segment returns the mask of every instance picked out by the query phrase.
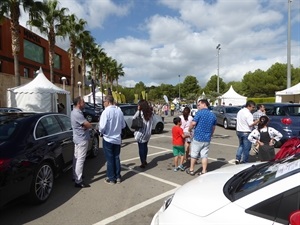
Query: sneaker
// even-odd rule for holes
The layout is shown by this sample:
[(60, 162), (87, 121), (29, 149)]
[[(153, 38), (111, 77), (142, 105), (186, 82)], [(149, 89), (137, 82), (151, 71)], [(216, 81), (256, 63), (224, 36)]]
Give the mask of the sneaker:
[(110, 178), (106, 178), (105, 177), (104, 182), (108, 184), (113, 185), (115, 184), (115, 181), (112, 181), (108, 179)]
[(182, 170), (180, 171), (185, 171), (186, 168), (185, 168), (182, 164), (178, 166), (178, 169)]
[(174, 168), (174, 172), (176, 172), (180, 169), (178, 167), (176, 168)]
[(121, 178), (117, 178), (116, 183), (119, 184), (122, 182)]
[(236, 159), (235, 162), (236, 165), (240, 164), (240, 161)]

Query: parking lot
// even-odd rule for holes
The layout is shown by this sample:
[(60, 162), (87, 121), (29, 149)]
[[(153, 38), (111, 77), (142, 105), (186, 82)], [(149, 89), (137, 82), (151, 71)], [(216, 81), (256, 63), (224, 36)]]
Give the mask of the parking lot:
[[(1, 224), (30, 224), (34, 225), (41, 224), (76, 224), (80, 225), (103, 224), (150, 224), (153, 216), (162, 205), (165, 198), (170, 195), (179, 187), (195, 177), (188, 175), (184, 172), (173, 172), (173, 163), (171, 129), (173, 125), (171, 117), (165, 117), (165, 131), (161, 134), (152, 135), (149, 145), (148, 162), (148, 166), (144, 169), (139, 168), (138, 147), (133, 137), (123, 140), (121, 154), (122, 176), (122, 184), (109, 185), (103, 182), (106, 175), (106, 168), (104, 156), (102, 150), (96, 158), (86, 160), (84, 175), (86, 183), (90, 184), (91, 188), (81, 189), (74, 188), (71, 178), (71, 171), (69, 171), (55, 180), (55, 186), (52, 194), (49, 200), (44, 204), (35, 206), (29, 205), (23, 200), (18, 200), (6, 208), (0, 211), (0, 216)], [(237, 144), (237, 139), (234, 130), (227, 130), (218, 126), (212, 140), (209, 155), (209, 159), (208, 172), (224, 166), (233, 165)], [(200, 170), (201, 165), (196, 165), (196, 170)]]

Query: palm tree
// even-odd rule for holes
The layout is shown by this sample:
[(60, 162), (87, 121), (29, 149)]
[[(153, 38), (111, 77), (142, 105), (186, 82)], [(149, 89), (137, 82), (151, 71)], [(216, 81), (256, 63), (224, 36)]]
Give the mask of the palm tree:
[(62, 28), (64, 27), (63, 24), (66, 23), (66, 17), (65, 13), (69, 9), (65, 8), (58, 9), (59, 2), (56, 0), (45, 0), (42, 2), (35, 2), (35, 6), (40, 10), (35, 11), (31, 11), (31, 17), (28, 23), (33, 26), (37, 27), (39, 29), (40, 33), (48, 36), (49, 50), (49, 55), (50, 77), (50, 81), (53, 82), (54, 58), (55, 54), (54, 50), (56, 42), (56, 36), (65, 37), (66, 33)]
[(15, 85), (18, 86), (21, 84), (20, 78), (19, 63), (20, 41), (20, 37), (19, 32), (20, 28), (19, 23), (19, 19), (21, 15), (20, 10), (20, 5), (23, 5), (23, 8), (25, 12), (29, 10), (33, 4), (33, 0), (1, 0), (0, 3), (0, 21), (2, 21), (5, 19), (5, 15), (9, 15), (10, 19), (11, 27), (12, 49), (12, 54), (14, 58), (14, 65), (15, 81)]
[[(79, 40), (77, 43), (77, 48), (78, 52), (77, 53), (77, 57), (81, 57), (82, 61), (82, 65), (81, 63), (82, 69), (82, 74), (83, 86), (84, 88), (86, 84), (85, 83), (87, 58), (92, 47), (94, 42), (94, 38), (91, 36), (90, 32), (86, 30), (79, 34)], [(83, 95), (85, 95), (85, 87), (83, 90)]]
[[(71, 77), (71, 99), (73, 99), (74, 95), (74, 79), (75, 73), (74, 69), (75, 65), (75, 58), (76, 48), (78, 44), (80, 36), (81, 33), (84, 32), (84, 28), (87, 23), (86, 21), (82, 19), (78, 20), (75, 14), (70, 14), (72, 15), (67, 16), (66, 22), (62, 24), (64, 32), (69, 36), (70, 45), (69, 52), (70, 59)], [(85, 84), (83, 84), (83, 88), (85, 88)]]

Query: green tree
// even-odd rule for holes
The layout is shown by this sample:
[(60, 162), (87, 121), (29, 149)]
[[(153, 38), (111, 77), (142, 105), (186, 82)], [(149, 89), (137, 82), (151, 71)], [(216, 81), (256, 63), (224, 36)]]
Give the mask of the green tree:
[(181, 94), (182, 92), (182, 97), (186, 97), (185, 98), (191, 93), (193, 93), (197, 95), (200, 94), (200, 88), (199, 83), (196, 77), (191, 75), (187, 75), (189, 76), (186, 76), (182, 84), (181, 86), (180, 84)]
[(59, 2), (56, 0), (45, 0), (42, 2), (35, 2), (35, 8), (37, 8), (40, 10), (32, 10), (30, 15), (32, 16), (28, 22), (29, 24), (38, 28), (41, 34), (44, 34), (48, 36), (49, 52), (50, 79), (51, 83), (54, 81), (53, 76), (55, 51), (54, 50), (56, 42), (56, 37), (58, 36), (65, 37), (65, 33), (63, 23), (66, 22), (66, 14), (67, 8), (59, 8)]
[(204, 87), (202, 91), (204, 91), (206, 95), (207, 94), (213, 93), (215, 92), (217, 96), (223, 94), (221, 93), (225, 93), (227, 91), (226, 88), (226, 84), (223, 80), (223, 79), (219, 77), (219, 89), (220, 93), (217, 93), (217, 81), (218, 77), (217, 75), (213, 75), (207, 83), (205, 87)]
[(33, 5), (34, 1), (32, 0), (1, 0), (0, 3), (0, 22), (2, 22), (7, 14), (10, 18), (11, 29), (12, 47), (12, 54), (14, 58), (14, 67), (15, 81), (15, 85), (18, 86), (21, 84), (20, 79), (19, 63), (20, 43), (20, 30), (19, 19), (21, 15), (20, 10), (20, 5), (22, 5), (25, 12), (31, 10), (29, 9), (34, 9)]
[[(84, 31), (84, 28), (87, 23), (86, 21), (82, 19), (78, 20), (78, 18), (74, 15), (76, 14), (72, 14), (66, 17), (66, 21), (62, 24), (64, 32), (69, 36), (70, 45), (69, 52), (70, 61), (71, 77), (71, 99), (73, 99), (74, 95), (74, 83), (75, 69), (74, 71), (75, 63), (75, 55), (77, 50), (76, 49), (77, 45), (79, 45), (79, 39)], [(85, 91), (85, 83), (83, 80), (83, 88)]]

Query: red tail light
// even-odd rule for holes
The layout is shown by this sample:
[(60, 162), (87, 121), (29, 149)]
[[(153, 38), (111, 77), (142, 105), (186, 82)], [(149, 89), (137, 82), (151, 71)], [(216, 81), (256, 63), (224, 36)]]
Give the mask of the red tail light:
[(292, 123), (292, 122), (291, 118), (283, 118), (281, 119), (281, 123), (283, 123), (285, 125), (291, 125)]
[(0, 172), (5, 170), (5, 168), (7, 168), (11, 160), (12, 159), (0, 159)]

